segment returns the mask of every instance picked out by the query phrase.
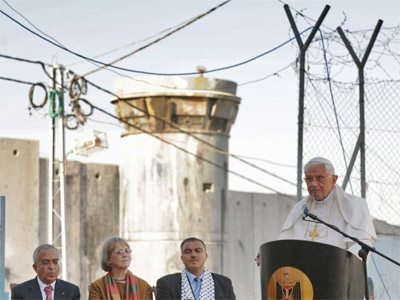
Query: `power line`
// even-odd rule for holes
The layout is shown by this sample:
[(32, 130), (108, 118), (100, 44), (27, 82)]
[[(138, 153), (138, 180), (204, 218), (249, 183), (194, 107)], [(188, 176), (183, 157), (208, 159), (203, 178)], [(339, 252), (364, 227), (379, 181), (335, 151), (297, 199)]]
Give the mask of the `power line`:
[(211, 9), (204, 13), (196, 17), (182, 25), (172, 31), (157, 39), (125, 55), (107, 64), (105, 64), (101, 67), (97, 69), (91, 71), (81, 76), (85, 77), (96, 72), (114, 64), (134, 54), (138, 53), (138, 52), (147, 48), (161, 41), (175, 33), (179, 31), (200, 19), (213, 12), (217, 9), (223, 6), (232, 0), (228, 0), (224, 2)]
[(36, 61), (23, 58), (16, 57), (2, 54), (0, 54), (0, 57), (6, 58), (22, 62), (26, 62), (28, 63), (44, 65), (51, 66), (50, 64), (47, 64), (43, 62), (39, 61), (36, 60)]
[(297, 166), (293, 165), (289, 165), (276, 162), (269, 160), (264, 159), (262, 158), (252, 157), (241, 155), (236, 155), (236, 156), (248, 159), (256, 160), (264, 162), (278, 166), (283, 167), (293, 168), (297, 168)]
[[(131, 55), (155, 43), (164, 38), (196, 21), (206, 15), (210, 13), (217, 8), (219, 8), (231, 0), (229, 0), (215, 7), (207, 12), (200, 15), (196, 17), (190, 18), (190, 19), (175, 26), (164, 30), (156, 34), (141, 40), (130, 43), (126, 45), (109, 51), (99, 55), (93, 57), (96, 58), (112, 53), (119, 50), (133, 45), (139, 43), (146, 41), (163, 33), (174, 30), (174, 32), (171, 32), (156, 41), (154, 41), (147, 45), (127, 55)], [(41, 33), (56, 42), (60, 45), (64, 47), (64, 45), (54, 38), (41, 30), (36, 26), (27, 18), (14, 8), (10, 4), (3, 0), (9, 7), (24, 19), (32, 26)], [(138, 81), (138, 80), (128, 76), (124, 75), (113, 70), (106, 69), (121, 76), (125, 76), (133, 80)], [(69, 64), (69, 66), (75, 65), (84, 61), (89, 61), (87, 62), (94, 64), (92, 65), (99, 66), (95, 63), (86, 59), (76, 63)], [(85, 74), (87, 75), (82, 75), (81, 77), (87, 76), (89, 73)], [(154, 83), (150, 85), (155, 85)], [(112, 62), (115, 63), (116, 61)]]
[(3, 80), (14, 82), (19, 83), (30, 85), (34, 85), (36, 83), (25, 81), (24, 81), (16, 79), (4, 77), (0, 76), (0, 79)]
[(124, 129), (124, 126), (116, 123), (107, 122), (99, 120), (98, 120), (91, 118), (87, 118), (87, 120), (88, 120), (95, 123), (103, 124), (112, 126), (117, 127), (121, 129)]
[(0, 57), (1, 57), (18, 61), (23, 62), (35, 64), (39, 64), (42, 68), (45, 74), (50, 78), (51, 78), (51, 76), (48, 72), (45, 67), (46, 65), (48, 66), (52, 66), (49, 64), (47, 64), (43, 62), (20, 58), (12, 56), (1, 54), (0, 53)]
[(295, 198), (289, 195), (281, 193), (275, 189), (254, 180), (234, 171), (230, 170), (226, 167), (220, 165), (199, 155), (189, 151), (183, 148), (148, 131), (137, 126), (110, 113), (105, 110), (94, 105), (92, 105), (93, 108), (119, 121), (128, 125), (129, 126), (134, 128), (159, 140), (176, 148), (177, 149), (195, 157), (198, 159), (208, 163), (216, 167), (232, 174), (252, 183), (262, 187), (278, 194), (294, 200)]
[[(97, 60), (90, 58), (59, 45), (55, 43), (35, 32), (30, 29), (1, 10), (0, 11), (1, 13), (25, 29), (33, 34), (55, 46), (72, 54), (92, 62), (105, 66), (124, 71), (129, 72), (148, 75), (167, 76), (177, 76), (198, 75), (198, 72), (169, 73), (161, 73), (130, 69), (113, 65), (107, 64)], [(206, 70), (202, 73), (209, 73), (221, 71), (238, 67), (244, 65), (264, 56), (271, 53), (289, 43), (297, 37), (295, 36), (273, 48), (267, 51), (245, 61), (231, 65), (210, 70)], [(300, 36), (313, 27), (310, 27), (299, 33), (299, 37)]]
[[(117, 51), (128, 47), (148, 40), (161, 34), (165, 32), (171, 31), (179, 27), (183, 28), (184, 27), (188, 25), (192, 22), (196, 21), (200, 16), (197, 16), (179, 24), (175, 26), (171, 27), (151, 36), (138, 41), (133, 42), (118, 48), (113, 49), (104, 53), (94, 56), (94, 58), (98, 58), (108, 54), (110, 54)], [(41, 33), (47, 37), (51, 39), (60, 45), (64, 47), (66, 47), (65, 46), (53, 37), (47, 34), (41, 30), (35, 25), (27, 18), (8, 3), (4, 0), (3, 0), (10, 8), (24, 19), (32, 26)], [(82, 60), (82, 61), (70, 64), (67, 66), (72, 66), (78, 64), (82, 62), (88, 61), (87, 59)], [(113, 70), (107, 70), (113, 72), (121, 76), (126, 76)], [(94, 65), (99, 66), (96, 63), (89, 61), (91, 63)], [(128, 77), (129, 78), (133, 80), (135, 80), (135, 79)], [(146, 47), (151, 45), (149, 44), (150, 45), (146, 45)], [(221, 6), (225, 4), (224, 2)], [(153, 44), (156, 42), (152, 42)], [(135, 51), (138, 52), (139, 50)], [(84, 74), (82, 77), (85, 76)], [(142, 50), (144, 49), (139, 49)]]
[[(93, 58), (99, 58), (106, 55), (111, 54), (120, 50), (127, 48), (136, 44), (139, 44), (146, 41), (156, 37), (164, 33), (174, 29), (189, 21), (190, 20), (183, 22), (173, 27), (168, 28), (163, 30), (158, 33), (137, 41), (132, 42), (128, 44), (110, 50), (94, 56)], [(79, 64), (83, 62), (85, 62), (88, 60), (82, 60), (80, 61), (66, 65), (69, 67)]]
[[(229, 153), (218, 147), (202, 139), (191, 133), (184, 130), (170, 122), (151, 113), (132, 104), (127, 101), (123, 102), (133, 108), (141, 112), (142, 112), (151, 117), (168, 125), (182, 133), (183, 133), (208, 146), (218, 150), (219, 151), (240, 161), (241, 162), (261, 171), (267, 174), (283, 181), (291, 185), (296, 186), (296, 183), (291, 182), (288, 180), (280, 176), (268, 171), (233, 154)], [(117, 95), (103, 88), (102, 88), (88, 80), (86, 80), (89, 84), (115, 97), (120, 100), (124, 100)]]
[[(93, 57), (96, 58), (115, 52), (124, 48), (126, 48), (135, 44), (143, 42), (150, 39), (150, 38), (155, 37), (165, 32), (178, 28), (182, 28), (190, 24), (189, 22), (193, 22), (197, 19), (204, 14), (200, 15), (200, 16), (192, 18), (173, 27), (163, 30), (156, 34), (141, 40), (133, 42), (123, 46), (95, 56)], [(289, 68), (295, 61), (287, 66), (273, 73), (262, 78), (245, 82), (237, 85), (242, 86), (249, 84), (256, 83), (267, 79), (273, 76), (279, 76), (279, 73)], [(60, 45), (63, 46), (59, 41), (45, 33), (36, 26), (28, 19), (4, 0), (3, 0), (8, 6), (23, 18), (31, 25), (41, 33), (46, 36), (50, 38), (56, 42)], [(131, 79), (136, 81), (137, 79), (124, 75), (113, 70), (108, 70), (116, 73), (121, 76), (125, 76)], [(87, 60), (84, 60), (76, 63), (70, 64), (68, 66), (72, 66)], [(81, 76), (83, 77), (87, 76), (89, 73)], [(130, 54), (133, 54), (139, 52), (137, 51)], [(92, 62), (91, 62), (93, 65), (98, 65)], [(145, 46), (145, 47), (150, 46), (150, 44)], [(221, 6), (225, 4), (224, 2)], [(148, 84), (155, 85), (150, 83)], [(115, 61), (111, 63), (115, 63)], [(144, 48), (140, 49), (143, 50)]]
[[(274, 189), (260, 183), (236, 172), (229, 170), (225, 167), (220, 166), (217, 164), (189, 151), (166, 140), (156, 136), (150, 132), (147, 131), (115, 116), (101, 109), (89, 102), (90, 101), (85, 100), (86, 103), (92, 108), (99, 110), (104, 113), (117, 119), (117, 120), (145, 133), (151, 135), (164, 142), (197, 157), (198, 158), (210, 163), (215, 166), (223, 169), (235, 175), (253, 183), (275, 192), (282, 195), (287, 196), (281, 193)], [(286, 179), (264, 169), (243, 159), (239, 156), (231, 154), (208, 142), (199, 138), (191, 133), (183, 130), (177, 126), (165, 120), (154, 115), (147, 113), (150, 116), (167, 124), (183, 133), (188, 135), (202, 143), (217, 150), (242, 162), (267, 174), (283, 181), (287, 183), (292, 185), (296, 185)], [(100, 90), (109, 94), (121, 100), (123, 100), (117, 95), (99, 86), (88, 80), (86, 80), (88, 84), (92, 85)], [(145, 112), (140, 108), (128, 102), (125, 103), (132, 107), (140, 111)], [(30, 83), (17, 80), (11, 80), (16, 82), (30, 84), (35, 85), (35, 83)], [(66, 86), (62, 88), (67, 89)]]
[(2, 1), (11, 9), (19, 15), (25, 20), (32, 26), (41, 33), (47, 37), (53, 40), (59, 44), (59, 45), (63, 46), (60, 42), (51, 36), (47, 34), (41, 30), (36, 26), (27, 18), (21, 13), (18, 11), (5, 0)]

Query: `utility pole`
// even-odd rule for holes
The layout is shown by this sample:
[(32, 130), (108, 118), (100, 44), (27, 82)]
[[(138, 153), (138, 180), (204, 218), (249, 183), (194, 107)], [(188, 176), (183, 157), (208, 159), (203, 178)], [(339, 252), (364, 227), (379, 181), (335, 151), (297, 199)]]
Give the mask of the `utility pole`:
[[(50, 93), (49, 113), (50, 117), (50, 145), (49, 168), (49, 186), (48, 209), (48, 243), (53, 244), (59, 249), (61, 249), (62, 267), (62, 278), (67, 281), (67, 253), (66, 230), (66, 217), (65, 210), (66, 188), (66, 175), (65, 166), (66, 162), (65, 147), (65, 126), (64, 103), (64, 94), (63, 90), (64, 84), (64, 67), (59, 65), (54, 65), (52, 72), (52, 89)], [(58, 174), (59, 178), (59, 193), (54, 193), (55, 189), (54, 188), (57, 182), (55, 171), (56, 158), (56, 130), (57, 120), (58, 122), (58, 133), (60, 150), (58, 151), (59, 159), (59, 170)], [(60, 220), (60, 231), (55, 238), (55, 228), (54, 215)], [(54, 207), (56, 195), (59, 194), (59, 212), (56, 211)], [(57, 72), (60, 76), (60, 83), (57, 87)], [(56, 103), (58, 98), (58, 107)]]
[[(48, 244), (53, 244), (53, 228), (54, 224), (53, 211), (54, 201), (53, 203), (54, 195), (54, 184), (53, 186), (54, 178), (54, 172), (55, 150), (55, 119), (51, 116), (55, 116), (55, 104), (54, 100), (50, 97), (49, 107), (50, 123), (50, 138), (49, 142), (50, 148), (49, 154), (48, 171)], [(51, 81), (52, 90), (51, 92), (56, 90), (56, 76), (57, 74), (55, 66), (53, 66), (52, 71), (52, 83)]]
[(65, 125), (64, 102), (64, 93), (63, 89), (64, 85), (64, 67), (60, 66), (59, 68), (61, 80), (60, 93), (60, 106), (61, 106), (59, 118), (60, 144), (60, 156), (59, 165), (60, 187), (60, 200), (61, 222), (61, 249), (63, 266), (62, 267), (62, 278), (67, 281), (67, 253), (66, 230), (66, 216), (65, 211), (66, 189), (66, 166), (65, 143)]

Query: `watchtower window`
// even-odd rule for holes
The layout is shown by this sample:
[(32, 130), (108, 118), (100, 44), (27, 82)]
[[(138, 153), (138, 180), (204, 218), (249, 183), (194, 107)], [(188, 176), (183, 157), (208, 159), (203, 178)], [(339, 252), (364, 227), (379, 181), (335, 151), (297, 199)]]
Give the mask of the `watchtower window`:
[(212, 183), (203, 183), (203, 191), (207, 193), (212, 193), (214, 191), (214, 187)]

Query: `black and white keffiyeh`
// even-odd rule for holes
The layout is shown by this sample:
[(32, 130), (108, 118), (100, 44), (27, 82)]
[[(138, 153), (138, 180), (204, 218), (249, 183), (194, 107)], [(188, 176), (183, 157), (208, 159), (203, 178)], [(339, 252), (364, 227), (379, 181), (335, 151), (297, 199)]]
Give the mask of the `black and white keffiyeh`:
[[(200, 295), (200, 299), (198, 300), (215, 300), (214, 282), (211, 274), (207, 268), (205, 268), (201, 288)], [(190, 283), (186, 274), (186, 270), (184, 268), (181, 273), (181, 300), (193, 300), (194, 298), (193, 291), (192, 291)]]

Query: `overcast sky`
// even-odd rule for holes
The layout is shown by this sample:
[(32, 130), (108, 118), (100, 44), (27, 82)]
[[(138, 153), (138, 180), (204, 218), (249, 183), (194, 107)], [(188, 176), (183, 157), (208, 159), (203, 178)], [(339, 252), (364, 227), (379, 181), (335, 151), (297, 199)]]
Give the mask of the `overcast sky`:
[[(34, 31), (54, 38), (68, 49), (88, 57), (93, 57), (135, 42), (137, 43), (97, 58), (101, 61), (110, 62), (140, 47), (162, 35), (153, 36), (201, 14), (223, 2), (210, 0), (194, 1), (159, 0), (133, 1), (76, 1), (36, 0), (0, 1), (1, 10)], [(275, 0), (234, 0), (178, 32), (117, 64), (123, 68), (161, 73), (183, 73), (196, 71), (196, 66), (204, 66), (208, 70), (237, 64), (279, 46), (293, 36), (282, 2)], [(298, 77), (293, 67), (289, 67), (275, 76), (250, 84), (245, 83), (263, 78), (285, 68), (297, 59), (297, 43), (289, 43), (256, 60), (238, 67), (205, 75), (209, 77), (231, 80), (239, 84), (237, 94), (241, 99), (238, 116), (231, 131), (230, 146), (231, 153), (265, 160), (252, 160), (256, 165), (296, 183), (298, 84)], [(296, 11), (292, 10), (300, 32), (309, 28), (320, 15), (327, 3), (331, 8), (321, 28), (326, 34), (338, 26), (350, 31), (374, 29), (379, 19), (384, 21), (383, 27), (399, 26), (400, 4), (398, 0), (368, 0), (360, 1), (338, 0), (327, 2), (319, 1), (286, 1), (292, 8), (305, 14), (309, 19), (296, 16)], [(0, 120), (0, 136), (40, 140), (40, 152), (42, 157), (48, 157), (49, 121), (46, 107), (41, 110), (29, 110), (28, 85), (0, 80), (1, 109)], [(77, 74), (82, 75), (97, 68), (90, 63), (37, 37), (1, 13), (0, 54), (49, 63), (62, 64)], [(94, 129), (108, 132), (109, 150), (84, 159), (70, 154), (67, 159), (96, 162), (119, 163), (119, 135), (123, 130), (116, 120), (96, 111), (84, 128), (78, 130)], [(50, 82), (39, 65), (24, 63), (0, 57), (0, 76), (31, 82)], [(274, 178), (230, 159), (230, 169), (285, 193), (296, 194), (295, 186), (283, 184)], [(115, 80), (121, 76), (105, 69), (86, 77), (91, 81), (114, 93)], [(114, 108), (110, 103), (111, 96), (90, 86), (86, 99), (114, 114)], [(261, 192), (266, 193), (270, 191), (234, 176), (230, 176), (230, 188), (236, 190)], [(70, 150), (75, 131), (68, 131), (66, 149)], [(9, 7), (7, 3), (20, 13), (44, 33), (41, 33)], [(121, 72), (122, 75), (136, 76), (140, 74)], [(349, 71), (354, 73), (354, 81), (357, 74), (355, 68)], [(309, 30), (302, 38), (306, 40)]]

